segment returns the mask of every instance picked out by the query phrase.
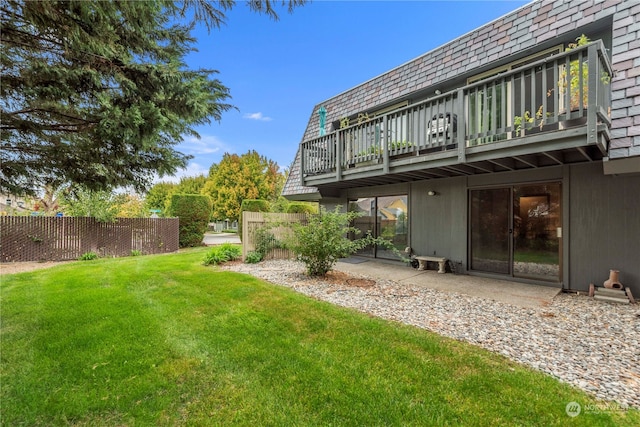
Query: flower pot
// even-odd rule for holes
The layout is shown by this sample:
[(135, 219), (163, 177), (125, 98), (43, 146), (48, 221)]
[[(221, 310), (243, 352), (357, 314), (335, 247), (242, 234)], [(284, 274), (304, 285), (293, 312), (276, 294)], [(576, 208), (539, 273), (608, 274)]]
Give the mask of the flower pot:
[(617, 270), (610, 270), (610, 274), (609, 279), (604, 282), (603, 285), (605, 288), (614, 289), (623, 289), (623, 285), (619, 282), (619, 271)]

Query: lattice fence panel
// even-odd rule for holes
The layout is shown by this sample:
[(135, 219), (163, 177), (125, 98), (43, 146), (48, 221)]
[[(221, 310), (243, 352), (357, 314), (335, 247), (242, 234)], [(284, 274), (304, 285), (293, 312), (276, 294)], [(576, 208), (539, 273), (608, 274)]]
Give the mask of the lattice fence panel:
[[(256, 249), (256, 231), (268, 225), (268, 231), (273, 234), (276, 240), (283, 241), (291, 237), (291, 228), (287, 225), (295, 222), (306, 223), (307, 219), (307, 214), (301, 213), (294, 214), (278, 213), (243, 212), (242, 217), (243, 225), (242, 229), (243, 255), (244, 260), (247, 254)], [(288, 259), (293, 258), (294, 254), (290, 251), (286, 249), (277, 247), (272, 249), (266, 254), (265, 259)]]
[(99, 222), (95, 218), (81, 217), (25, 217), (3, 216), (0, 220), (0, 262), (41, 261), (59, 261), (76, 259), (86, 252), (93, 251), (104, 257), (130, 256), (132, 250), (138, 250), (144, 254), (152, 254), (178, 251), (179, 220), (175, 218), (120, 218), (112, 223)]

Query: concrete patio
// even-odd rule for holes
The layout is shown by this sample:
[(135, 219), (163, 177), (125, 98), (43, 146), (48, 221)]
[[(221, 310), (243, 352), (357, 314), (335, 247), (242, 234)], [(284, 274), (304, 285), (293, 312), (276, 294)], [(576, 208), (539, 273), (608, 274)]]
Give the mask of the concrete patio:
[(562, 291), (559, 287), (544, 286), (528, 284), (505, 280), (499, 280), (471, 275), (438, 274), (436, 270), (418, 270), (405, 265), (358, 258), (352, 258), (337, 263), (335, 269), (342, 272), (356, 274), (398, 282), (414, 286), (421, 286), (445, 292), (458, 293), (498, 301), (516, 306), (529, 308), (543, 307), (549, 304), (553, 298)]

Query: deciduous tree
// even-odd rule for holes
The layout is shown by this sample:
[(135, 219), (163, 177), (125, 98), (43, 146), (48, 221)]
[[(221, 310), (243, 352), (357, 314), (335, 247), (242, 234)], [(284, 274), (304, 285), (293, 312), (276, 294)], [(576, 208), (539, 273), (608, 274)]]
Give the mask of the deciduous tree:
[(203, 175), (198, 175), (196, 176), (182, 177), (176, 188), (175, 193), (188, 194), (200, 194), (207, 180), (207, 177)]
[(145, 209), (144, 200), (136, 194), (118, 194), (115, 198), (116, 210), (117, 208), (116, 216), (119, 218), (141, 218), (150, 216), (149, 210)]
[(211, 175), (201, 192), (210, 196), (213, 203), (213, 219), (227, 219), (238, 220), (240, 216), (240, 207), (244, 199), (254, 199), (275, 200), (281, 191), (284, 180), (283, 176), (279, 171), (279, 166), (275, 162), (259, 155), (256, 151), (252, 150), (241, 156), (225, 153), (220, 163), (211, 168)]
[(72, 189), (68, 188), (64, 189), (59, 192), (59, 204), (62, 211), (66, 216), (88, 217), (94, 217), (100, 221), (109, 222), (114, 221), (117, 216), (118, 208), (112, 193), (108, 191), (90, 191), (82, 187)]
[(160, 210), (162, 214), (166, 214), (170, 200), (172, 194), (176, 193), (177, 184), (169, 182), (161, 182), (152, 186), (146, 194), (145, 199), (145, 207), (149, 210)]

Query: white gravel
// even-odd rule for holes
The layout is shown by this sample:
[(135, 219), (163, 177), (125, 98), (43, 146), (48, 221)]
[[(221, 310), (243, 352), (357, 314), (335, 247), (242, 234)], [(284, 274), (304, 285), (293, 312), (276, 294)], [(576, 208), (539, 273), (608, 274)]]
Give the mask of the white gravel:
[(636, 305), (625, 305), (597, 301), (585, 296), (559, 294), (548, 307), (540, 308), (522, 308), (491, 300), (440, 291), (362, 276), (351, 275), (355, 280), (345, 281), (344, 273), (336, 273), (327, 279), (310, 278), (304, 274), (304, 265), (294, 261), (274, 260), (253, 264), (228, 264), (220, 268), (246, 273), (276, 284), (288, 287), (314, 298), (432, 331), (444, 336), (475, 344), (541, 371), (582, 389), (600, 399), (617, 402), (621, 407), (640, 407), (640, 308)]

